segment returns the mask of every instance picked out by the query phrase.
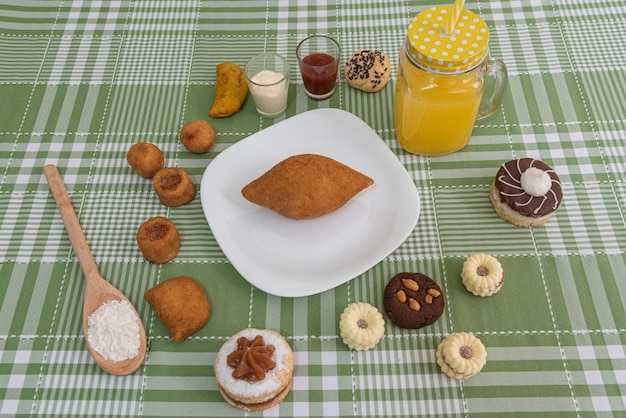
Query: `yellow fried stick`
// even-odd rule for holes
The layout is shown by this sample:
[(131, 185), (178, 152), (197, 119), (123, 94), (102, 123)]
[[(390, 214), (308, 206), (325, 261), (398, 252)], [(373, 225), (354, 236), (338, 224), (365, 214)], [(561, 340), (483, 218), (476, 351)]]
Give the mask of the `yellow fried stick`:
[(241, 107), (248, 92), (248, 86), (242, 68), (236, 64), (227, 62), (228, 63), (221, 63), (216, 66), (216, 78), (215, 99), (208, 116), (216, 118), (229, 116), (237, 112)]

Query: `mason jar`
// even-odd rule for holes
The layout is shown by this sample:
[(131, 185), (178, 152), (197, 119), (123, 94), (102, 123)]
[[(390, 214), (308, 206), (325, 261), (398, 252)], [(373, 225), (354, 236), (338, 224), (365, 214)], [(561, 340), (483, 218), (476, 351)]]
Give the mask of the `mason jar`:
[[(447, 33), (446, 24), (452, 11), (452, 6), (438, 6), (423, 11), (414, 17), (409, 24), (406, 41), (400, 50), (394, 104), (394, 124), (396, 136), (402, 148), (411, 153), (429, 156), (445, 155), (461, 149), (468, 143), (476, 120), (489, 116), (498, 110), (507, 84), (507, 73), (505, 64), (500, 60), (487, 58), (489, 35), (488, 27), (482, 19), (473, 12), (463, 9), (452, 32)], [(484, 95), (488, 80), (493, 80), (489, 94)]]

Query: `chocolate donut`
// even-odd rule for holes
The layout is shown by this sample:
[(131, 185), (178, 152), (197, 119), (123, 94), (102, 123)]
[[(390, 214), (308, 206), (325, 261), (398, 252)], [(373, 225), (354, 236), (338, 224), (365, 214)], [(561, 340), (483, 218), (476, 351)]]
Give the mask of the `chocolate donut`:
[(509, 161), (502, 165), (498, 171), (495, 179), (490, 188), (490, 199), (498, 215), (504, 220), (517, 226), (535, 226), (543, 224), (549, 220), (561, 204), (563, 194), (560, 180), (556, 172), (542, 161), (531, 158), (523, 158)]

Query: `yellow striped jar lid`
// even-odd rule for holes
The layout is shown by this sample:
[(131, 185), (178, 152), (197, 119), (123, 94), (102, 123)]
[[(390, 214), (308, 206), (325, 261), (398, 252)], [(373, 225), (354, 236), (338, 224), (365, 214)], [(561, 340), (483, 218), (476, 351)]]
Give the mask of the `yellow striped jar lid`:
[(489, 30), (486, 24), (480, 16), (466, 9), (461, 10), (457, 23), (451, 35), (446, 32), (447, 23), (452, 13), (452, 6), (439, 6), (422, 11), (411, 20), (408, 29), (406, 49), (410, 59), (419, 66), (428, 71), (438, 73), (458, 73), (467, 71), (479, 65), (487, 54), (489, 37)]

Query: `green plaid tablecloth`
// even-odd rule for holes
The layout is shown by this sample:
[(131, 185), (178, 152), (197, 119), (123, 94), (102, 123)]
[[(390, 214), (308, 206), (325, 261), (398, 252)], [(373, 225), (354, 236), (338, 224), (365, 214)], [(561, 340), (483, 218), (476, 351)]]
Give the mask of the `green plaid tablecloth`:
[[(430, 159), (404, 153), (395, 139), (392, 118), (396, 63), (409, 18), (436, 2), (388, 0), (314, 1), (118, 0), (0, 0), (0, 416), (296, 416), (300, 417), (405, 416), (565, 416), (569, 417), (626, 416), (626, 36), (626, 5), (623, 0), (466, 1), (466, 7), (480, 14), (491, 28), (490, 55), (508, 63), (510, 83), (499, 113), (476, 124), (470, 144), (460, 152)], [(267, 50), (283, 54), (292, 66), (288, 117), (319, 107), (341, 108), (355, 114), (372, 127), (408, 170), (422, 199), (421, 215), (414, 231), (398, 249), (367, 272), (336, 288), (307, 298), (279, 298), (250, 287), (224, 256), (204, 218), (199, 196), (189, 205), (169, 209), (160, 204), (149, 181), (139, 178), (126, 164), (125, 153), (136, 141), (152, 141), (164, 151), (167, 165), (184, 167), (197, 185), (210, 160), (230, 145), (283, 119), (260, 119), (249, 96), (241, 111), (230, 118), (210, 120), (217, 133), (217, 144), (208, 154), (194, 155), (182, 148), (177, 136), (184, 122), (207, 118), (214, 95), (216, 63), (231, 61), (243, 66), (249, 57)], [(134, 375), (114, 378), (101, 370), (88, 354), (80, 325), (84, 279), (41, 169), (47, 162), (58, 165), (102, 275), (128, 295), (143, 318), (150, 348), (144, 363)], [(281, 331), (294, 349), (296, 366), (291, 394), (278, 408), (248, 415), (227, 405), (217, 391), (211, 362), (226, 338), (249, 325)], [(366, 301), (382, 310), (382, 291), (389, 278), (400, 271), (420, 271), (434, 278), (442, 287), (448, 304), (439, 322), (419, 330), (402, 330), (387, 321), (385, 336), (373, 350), (353, 352), (339, 338), (338, 317), (350, 302)], [(339, 41), (344, 62), (357, 49), (381, 49), (392, 58), (394, 77), (381, 93), (365, 94), (342, 83), (329, 101), (314, 102), (305, 96), (294, 53), (298, 41), (313, 33), (329, 34)], [(489, 185), (502, 162), (525, 156), (541, 158), (561, 175), (565, 201), (547, 225), (530, 229), (514, 227), (497, 218), (488, 198)], [(142, 296), (153, 285), (180, 274), (196, 278), (206, 290), (212, 309), (208, 323), (188, 340), (177, 344)], [(488, 361), (481, 373), (464, 382), (447, 378), (435, 363), (436, 346), (450, 333), (463, 331), (477, 335), (487, 347)], [(140, 223), (157, 214), (171, 218), (180, 230), (183, 244), (177, 259), (160, 267), (144, 261), (134, 239)], [(495, 297), (477, 298), (465, 290), (459, 276), (464, 258), (479, 251), (495, 255), (505, 268), (506, 284)]]

